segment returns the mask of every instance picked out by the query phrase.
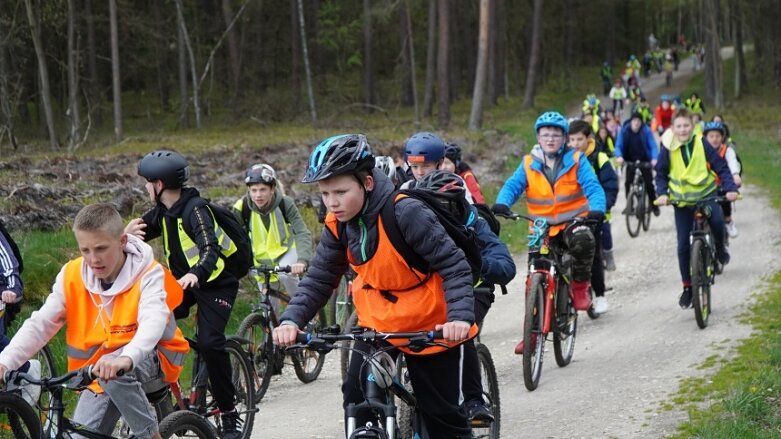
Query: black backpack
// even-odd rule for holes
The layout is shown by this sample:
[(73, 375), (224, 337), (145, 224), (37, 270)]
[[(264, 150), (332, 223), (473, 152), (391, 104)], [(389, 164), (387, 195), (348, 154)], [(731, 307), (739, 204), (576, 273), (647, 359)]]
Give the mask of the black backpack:
[(397, 194), (402, 194), (423, 202), (437, 217), (440, 223), (457, 246), (462, 249), (470, 266), (474, 285), (480, 280), (481, 276), (482, 261), (479, 241), (474, 231), (470, 226), (475, 220), (470, 205), (465, 197), (453, 197), (443, 193), (412, 189), (396, 191), (386, 202), (381, 212), (382, 221), (389, 239), (395, 248), (409, 265), (419, 271), (426, 273), (431, 271), (429, 263), (414, 251), (406, 242), (397, 223), (395, 213), (395, 206)]
[(501, 226), (500, 222), (493, 213), (488, 205), (475, 203), (474, 206), (478, 211), (478, 215), (486, 221), (490, 229), (497, 237), (500, 236)]
[[(230, 256), (226, 256), (221, 253), (221, 256), (225, 262), (225, 268), (238, 279), (240, 279), (247, 275), (252, 264), (253, 258), (252, 249), (248, 234), (233, 211), (202, 198), (197, 197), (190, 200), (183, 210), (183, 218), (189, 218), (195, 206), (204, 206), (208, 207), (217, 223), (236, 245), (237, 251)], [(187, 225), (187, 220), (183, 222)]]
[(8, 243), (11, 248), (18, 263), (18, 268), (20, 275), (23, 271), (23, 262), (21, 253), (17, 244), (5, 227), (1, 220), (0, 223), (0, 232)]

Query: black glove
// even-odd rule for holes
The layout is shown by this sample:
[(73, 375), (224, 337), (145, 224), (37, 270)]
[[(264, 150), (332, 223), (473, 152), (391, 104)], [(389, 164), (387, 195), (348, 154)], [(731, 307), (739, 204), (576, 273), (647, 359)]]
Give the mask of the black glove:
[(512, 213), (509, 206), (502, 204), (495, 204), (491, 209), (493, 213), (502, 216), (510, 216)]
[(601, 223), (605, 220), (605, 216), (604, 212), (598, 211), (590, 211), (587, 216), (587, 218), (591, 220), (595, 220)]

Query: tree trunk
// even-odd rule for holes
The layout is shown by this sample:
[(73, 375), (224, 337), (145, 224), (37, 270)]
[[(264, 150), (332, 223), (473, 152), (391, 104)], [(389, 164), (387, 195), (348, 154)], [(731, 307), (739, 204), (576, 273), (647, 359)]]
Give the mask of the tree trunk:
[(174, 0), (177, 8), (177, 16), (178, 26), (182, 34), (186, 49), (188, 54), (189, 60), (193, 94), (193, 103), (196, 122), (196, 128), (201, 129), (201, 110), (199, 96), (199, 81), (196, 73), (195, 58), (183, 13), (182, 0)]
[(94, 114), (94, 118), (96, 125), (102, 124), (102, 106), (103, 97), (99, 87), (99, 79), (96, 59), (97, 59), (95, 43), (95, 29), (94, 22), (95, 20), (92, 8), (92, 0), (85, 0), (85, 10), (87, 29), (87, 52), (89, 76), (89, 90), (88, 95), (90, 99), (89, 109), (90, 113)]
[(431, 117), (433, 110), (434, 91), (436, 71), (436, 62), (437, 56), (436, 52), (437, 44), (437, 0), (429, 0), (427, 40), (426, 80), (425, 87), (424, 105), (423, 112), (424, 117)]
[(121, 101), (121, 85), (118, 36), (116, 0), (109, 0), (111, 45), (112, 75), (113, 105), (114, 111), (114, 125), (115, 139), (117, 143), (123, 141), (123, 125)]
[(302, 57), (304, 62), (308, 93), (311, 118), (313, 123), (317, 123), (317, 115), (313, 91), (312, 79), (308, 57), (307, 42), (305, 31), (305, 22), (304, 11), (302, 3), (302, 0), (298, 0), (299, 29), (300, 29), (302, 52)]
[[(168, 52), (167, 44), (163, 38), (162, 44), (159, 38), (154, 38), (153, 42), (155, 57), (158, 90), (159, 94), (161, 111), (168, 112), (170, 105), (170, 92)], [(151, 8), (153, 23), (156, 28), (161, 28), (167, 25), (160, 10), (160, 3), (152, 1)]]
[(719, 0), (708, 0), (703, 12), (704, 18), (704, 32), (706, 48), (705, 71), (705, 96), (715, 110), (719, 110), (723, 108), (722, 82), (721, 73), (721, 61), (717, 15), (715, 10), (719, 5)]
[[(0, 19), (0, 109), (2, 116), (3, 129), (7, 132), (10, 142), (14, 150), (18, 149), (14, 132), (14, 119), (11, 110), (11, 96), (9, 88), (9, 81), (10, 73), (8, 55), (8, 37), (9, 31), (6, 27), (4, 22)], [(0, 10), (4, 10), (5, 3), (0, 1)], [(0, 150), (2, 145), (0, 143)]]
[[(497, 74), (497, 62), (498, 58), (497, 47), (498, 34), (499, 30), (497, 24), (497, 1), (490, 1), (490, 6), (488, 19), (491, 24), (488, 30), (487, 55), (487, 75), (486, 84), (487, 104), (490, 106), (495, 106), (500, 92), (500, 83), (496, 80)], [(477, 70), (479, 70), (479, 36), (478, 39), (478, 51)], [(480, 74), (476, 71), (475, 79)], [(482, 25), (482, 16), (480, 19), (480, 25)]]
[(534, 101), (536, 85), (536, 78), (537, 74), (541, 48), (542, 26), (543, 0), (534, 0), (532, 26), (532, 34), (529, 61), (526, 78), (526, 83), (522, 108), (530, 108), (534, 106)]
[(372, 55), (372, 33), (371, 10), (371, 0), (363, 0), (363, 50), (364, 84), (364, 98), (370, 113), (372, 111), (371, 108), (375, 103), (374, 82), (374, 69)]
[(414, 64), (411, 64), (410, 55), (415, 49), (410, 46), (412, 33), (408, 22), (409, 13), (406, 0), (399, 3), (400, 35), (400, 49), (402, 82), (401, 87), (401, 101), (402, 105), (407, 106), (413, 105), (414, 98), (413, 94)]
[(449, 27), (449, 0), (438, 0), (438, 22), (439, 26), (438, 39), (437, 70), (438, 115), (438, 123), (441, 128), (447, 128), (450, 123), (450, 90), (449, 75), (450, 71), (449, 56)]
[(481, 129), (482, 125), (483, 107), (487, 73), (488, 67), (489, 35), (491, 26), (492, 10), (493, 6), (491, 0), (480, 0), (480, 13), (479, 36), (476, 73), (474, 85), (472, 104), (469, 125), (470, 131), (476, 131)]
[(179, 120), (182, 127), (189, 127), (189, 122), (188, 101), (189, 103), (187, 72), (187, 55), (185, 38), (183, 29), (183, 25), (180, 22), (177, 15), (177, 42), (178, 64), (179, 88), (180, 97)]
[(74, 0), (68, 0), (67, 4), (68, 8), (67, 19), (67, 47), (68, 59), (67, 65), (68, 75), (68, 95), (70, 127), (70, 132), (68, 146), (69, 150), (73, 150), (78, 144), (80, 140), (79, 130), (80, 126), (79, 101), (78, 64), (78, 49), (76, 41), (75, 20), (75, 9)]
[(748, 83), (746, 72), (744, 51), (743, 48), (743, 16), (741, 12), (739, 0), (730, 0), (732, 10), (731, 15), (733, 22), (733, 29), (735, 53), (735, 98), (740, 97), (743, 91), (745, 91)]
[(51, 98), (48, 68), (46, 62), (46, 57), (40, 35), (40, 27), (31, 0), (25, 0), (25, 4), (33, 42), (38, 63), (38, 67), (40, 82), (40, 92), (49, 138), (49, 142), (51, 149), (56, 150), (58, 147), (58, 143), (55, 129)]
[(420, 129), (420, 116), (417, 93), (416, 71), (415, 66), (416, 66), (415, 59), (414, 44), (412, 30), (412, 25), (409, 4), (409, 0), (405, 0), (403, 5), (404, 7), (406, 22), (406, 28), (408, 33), (407, 44), (409, 49), (410, 69), (410, 74), (412, 90), (412, 94), (414, 109), (414, 123), (416, 130)]
[[(241, 55), (235, 27), (231, 27), (227, 32), (227, 42), (230, 62), (231, 74), (232, 74), (230, 86), (231, 94), (230, 102), (231, 107), (239, 93), (239, 83), (241, 72)], [(224, 21), (226, 28), (230, 27), (234, 16), (232, 9), (230, 0), (222, 0), (222, 9)]]
[(301, 98), (301, 61), (302, 57), (301, 52), (302, 46), (299, 19), (298, 4), (297, 0), (290, 0), (291, 28), (291, 73), (290, 77), (294, 109), (297, 113), (300, 108)]

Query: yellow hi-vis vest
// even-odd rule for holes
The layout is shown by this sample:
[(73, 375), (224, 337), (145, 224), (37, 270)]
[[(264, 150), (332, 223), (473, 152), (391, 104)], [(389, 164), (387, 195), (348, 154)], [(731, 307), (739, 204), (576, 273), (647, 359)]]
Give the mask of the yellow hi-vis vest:
[(669, 180), (668, 186), (671, 199), (682, 201), (684, 206), (693, 205), (699, 200), (706, 197), (717, 189), (716, 181), (713, 173), (709, 168), (701, 136), (695, 136), (691, 156), (687, 167), (684, 161), (685, 145), (682, 145), (676, 149), (670, 151)]
[[(295, 240), (290, 239), (291, 234), (280, 207), (278, 206), (273, 210), (273, 214), (270, 215), (268, 228), (265, 226), (259, 213), (250, 209), (249, 220), (249, 232), (255, 264), (273, 265), (281, 256), (288, 252), (291, 248), (295, 248)], [(234, 208), (240, 212), (244, 210), (244, 197), (234, 204)]]
[[(193, 267), (197, 263), (200, 258), (200, 251), (197, 245), (186, 232), (184, 228), (182, 218), (177, 218), (177, 226), (180, 245), (187, 261), (189, 267)], [(219, 225), (215, 218), (213, 213), (209, 210), (214, 226), (214, 230), (222, 256), (228, 257), (237, 251), (236, 245)], [(225, 267), (224, 259), (221, 256), (217, 261), (215, 268), (206, 282), (211, 281), (218, 277)], [(167, 260), (170, 260), (170, 250), (168, 246), (168, 233), (165, 218), (162, 222), (162, 229), (164, 248)]]
[[(142, 275), (125, 291), (115, 296), (112, 302), (112, 312), (108, 327), (104, 327), (105, 315), (100, 315), (101, 311), (93, 302), (81, 276), (82, 257), (69, 261), (64, 270), (64, 290), (66, 309), (66, 340), (68, 364), (68, 370), (74, 370), (97, 362), (101, 357), (125, 346), (132, 340), (138, 330), (138, 315)], [(163, 267), (165, 280), (166, 304), (171, 311), (164, 331), (156, 347), (164, 380), (169, 383), (177, 381), (190, 347), (174, 319), (173, 311), (182, 301), (183, 292), (173, 275)], [(98, 394), (103, 391), (96, 380), (89, 387)], [(159, 262), (152, 262), (145, 272), (159, 265)]]

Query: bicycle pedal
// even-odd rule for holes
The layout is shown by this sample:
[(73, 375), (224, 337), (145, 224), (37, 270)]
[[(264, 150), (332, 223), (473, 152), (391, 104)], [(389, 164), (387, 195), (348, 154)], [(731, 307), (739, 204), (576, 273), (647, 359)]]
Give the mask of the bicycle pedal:
[(491, 420), (479, 419), (472, 419), (470, 422), (470, 426), (473, 428), (488, 428), (492, 425), (492, 421)]

